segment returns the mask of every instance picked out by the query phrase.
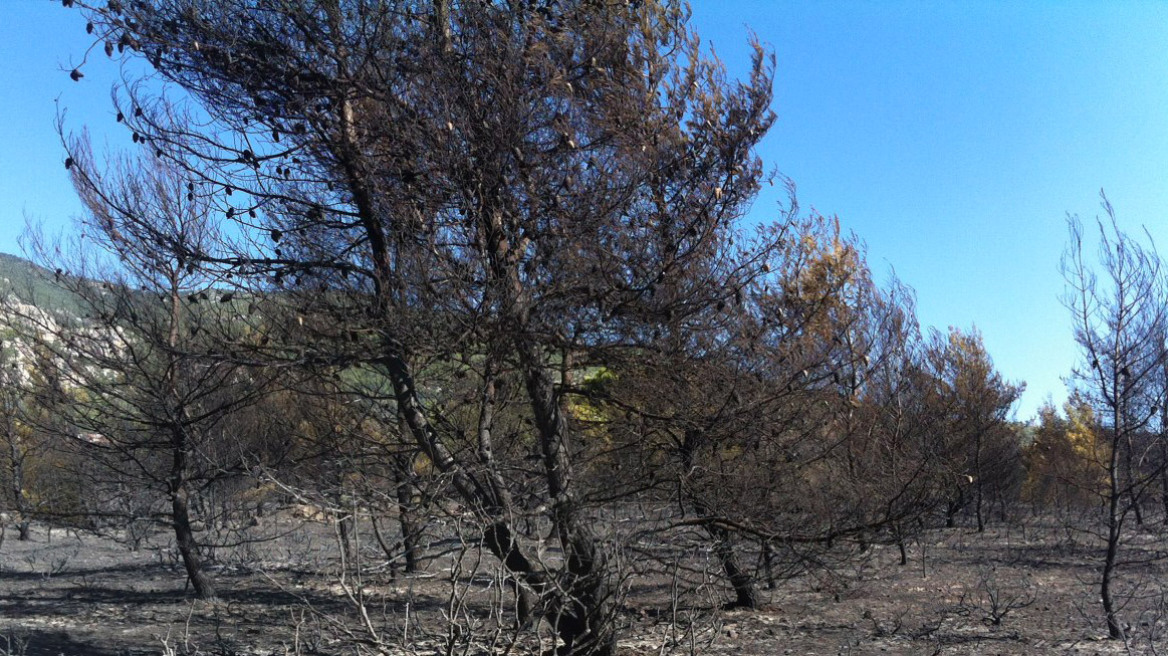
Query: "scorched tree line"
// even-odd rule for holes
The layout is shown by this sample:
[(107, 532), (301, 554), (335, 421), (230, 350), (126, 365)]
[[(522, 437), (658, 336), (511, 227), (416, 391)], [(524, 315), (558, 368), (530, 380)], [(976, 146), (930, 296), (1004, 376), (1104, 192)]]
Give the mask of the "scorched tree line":
[[(101, 372), (128, 372), (124, 354), (149, 346), (147, 395), (118, 396), (117, 375), (76, 383), (103, 391), (74, 417), (79, 426), (107, 415), (167, 436), (171, 469), (154, 475), (174, 505), (174, 525), (191, 580), (200, 592), (197, 543), (181, 534), (191, 454), (240, 403), (256, 402), (272, 370), (293, 371), (282, 391), (357, 401), (351, 434), (361, 443), (332, 460), (388, 487), (378, 496), (414, 506), (412, 489), (456, 499), (516, 591), (515, 618), (521, 626), (550, 627), (560, 654), (614, 655), (631, 568), (629, 544), (693, 534), (709, 545), (740, 606), (758, 605), (757, 583), (850, 555), (881, 539), (905, 545), (915, 527), (942, 505), (963, 508), (971, 485), (979, 527), (994, 463), (985, 450), (1018, 392), (994, 372), (976, 332), (927, 337), (915, 326), (910, 291), (874, 284), (859, 243), (828, 218), (803, 214), (793, 200), (755, 230), (742, 224), (762, 185), (776, 182), (753, 151), (771, 125), (772, 57), (757, 43), (746, 80), (732, 81), (687, 28), (687, 8), (679, 2), (485, 2), (362, 0), (172, 0), (90, 3), (79, 1), (98, 50), (145, 58), (161, 80), (184, 93), (178, 102), (133, 84), (116, 95), (117, 119), (127, 127), (144, 175), (105, 175), (83, 140), (67, 139), (68, 164), (91, 215), (85, 226), (149, 295), (103, 297), (93, 317), (122, 343), (91, 350)], [(652, 527), (623, 535), (608, 520), (632, 503), (653, 509)]]

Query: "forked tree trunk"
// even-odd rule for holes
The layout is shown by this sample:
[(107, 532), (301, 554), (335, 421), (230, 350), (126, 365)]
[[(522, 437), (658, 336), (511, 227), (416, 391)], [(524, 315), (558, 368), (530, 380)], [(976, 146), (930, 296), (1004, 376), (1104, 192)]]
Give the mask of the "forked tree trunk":
[(566, 656), (614, 656), (616, 652), (616, 626), (614, 590), (611, 585), (608, 556), (583, 513), (573, 488), (570, 435), (560, 408), (553, 378), (541, 360), (534, 344), (521, 342), (519, 348), (535, 422), (539, 432), (549, 497), (553, 504), (552, 519), (565, 556), (567, 575), (563, 583), (568, 593), (561, 596), (555, 627), (564, 646), (557, 652)]
[[(418, 400), (413, 376), (408, 364), (400, 357), (390, 354), (383, 358), (382, 363), (393, 386), (402, 417), (418, 444), (439, 469), (449, 474), (455, 488), (472, 508), (477, 508), (483, 518), (495, 517), (484, 526), (484, 544), (530, 595), (522, 593), (517, 603), (523, 623), (528, 620), (524, 616), (534, 605), (551, 610), (549, 616), (563, 645), (556, 652), (563, 656), (614, 656), (616, 633), (613, 595), (607, 579), (607, 560), (599, 559), (585, 547), (597, 544), (589, 530), (581, 525), (563, 521), (565, 509), (561, 502), (553, 519), (564, 549), (569, 571), (566, 579), (554, 581), (527, 556), (516, 539), (511, 524), (516, 516), (504, 490), (495, 490), (466, 471), (435, 435)], [(566, 511), (568, 518), (580, 516), (569, 507)]]
[[(438, 469), (448, 473), (454, 488), (485, 521), (484, 542), (505, 568), (537, 596), (541, 607), (553, 610), (550, 618), (563, 645), (556, 650), (558, 654), (576, 656), (614, 656), (616, 650), (615, 595), (611, 585), (608, 559), (591, 530), (572, 489), (571, 443), (565, 422), (560, 412), (554, 380), (544, 365), (537, 345), (520, 336), (516, 344), (541, 445), (553, 524), (564, 554), (566, 570), (557, 581), (548, 581), (547, 574), (523, 553), (510, 524), (516, 519), (505, 487), (492, 484), (489, 470), (485, 481), (469, 472), (437, 436), (419, 401), (414, 375), (399, 345), (390, 339), (381, 362), (393, 387), (399, 415), (415, 440)], [(342, 165), (368, 238), (376, 273), (379, 310), (387, 313), (393, 306), (392, 291), (385, 285), (395, 277), (389, 245), (364, 178), (354, 163), (360, 160), (350, 103), (342, 103), (342, 129), (346, 144)], [(503, 303), (516, 327), (526, 325), (522, 294), (498, 222), (487, 228), (492, 272), (495, 282), (505, 286)]]

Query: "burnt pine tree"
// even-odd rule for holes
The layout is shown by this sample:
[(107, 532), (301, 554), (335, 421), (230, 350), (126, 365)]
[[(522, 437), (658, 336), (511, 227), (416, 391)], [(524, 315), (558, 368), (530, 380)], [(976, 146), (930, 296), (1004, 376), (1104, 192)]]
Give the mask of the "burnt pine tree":
[(1125, 636), (1118, 613), (1121, 605), (1115, 598), (1115, 584), (1123, 538), (1123, 529), (1129, 513), (1138, 513), (1140, 498), (1153, 480), (1141, 472), (1133, 444), (1134, 438), (1149, 427), (1163, 402), (1158, 381), (1162, 348), (1160, 341), (1168, 321), (1159, 256), (1150, 248), (1119, 229), (1112, 207), (1104, 196), (1102, 202), (1108, 219), (1099, 221), (1099, 267), (1091, 266), (1085, 253), (1082, 222), (1073, 217), (1068, 220), (1070, 243), (1061, 262), (1068, 289), (1064, 302), (1073, 315), (1074, 336), (1083, 360), (1073, 373), (1077, 391), (1094, 406), (1111, 443), (1105, 469), (1108, 486), (1103, 496), (1106, 503), (1106, 550), (1101, 572), (1101, 599), (1110, 638), (1119, 639)]
[[(94, 491), (131, 490), (149, 500), (143, 510), (151, 516), (120, 518), (131, 522), (160, 516), (172, 530), (191, 588), (199, 598), (215, 598), (215, 587), (205, 568), (206, 554), (195, 527), (193, 496), (212, 482), (241, 474), (241, 463), (208, 460), (205, 453), (235, 451), (215, 448), (225, 421), (240, 408), (255, 400), (266, 385), (238, 365), (208, 354), (205, 345), (224, 341), (212, 334), (229, 325), (221, 315), (234, 312), (214, 284), (178, 253), (197, 249), (211, 237), (207, 203), (187, 195), (185, 178), (171, 163), (153, 158), (113, 160), (99, 178), (88, 142), (83, 136), (68, 143), (73, 183), (85, 207), (71, 242), (51, 243), (38, 233), (29, 234), (30, 246), (42, 264), (57, 271), (55, 282), (76, 300), (82, 316), (70, 319), (16, 305), (8, 310), (15, 327), (42, 353), (43, 372), (38, 401), (53, 417), (41, 429), (57, 432), (69, 449), (81, 452), (85, 478)], [(174, 240), (182, 249), (159, 247), (162, 239)], [(99, 508), (101, 515), (117, 515), (115, 508)]]
[[(680, 2), (426, 2), (383, 0), (166, 0), (86, 5), (99, 48), (140, 55), (198, 104), (198, 117), (187, 117), (130, 88), (118, 107), (136, 144), (185, 168), (192, 193), (215, 199), (233, 237), (210, 248), (173, 239), (158, 240), (177, 258), (197, 261), (259, 291), (280, 285), (304, 289), (300, 347), (307, 362), (368, 362), (390, 381), (406, 431), (480, 521), (484, 542), (555, 627), (563, 654), (614, 654), (619, 581), (616, 561), (594, 528), (577, 460), (585, 447), (565, 411), (561, 382), (571, 362), (594, 363), (649, 336), (640, 329), (655, 317), (676, 318), (725, 300), (725, 284), (706, 292), (709, 277), (752, 265), (754, 254), (728, 245), (727, 237), (756, 194), (764, 173), (752, 149), (771, 125), (771, 63), (759, 47), (748, 80), (728, 82), (720, 64), (702, 53)], [(462, 360), (481, 384), (479, 420), (473, 431), (454, 430), (426, 403), (424, 358), (469, 356)], [(539, 474), (509, 480), (493, 427), (497, 385), (504, 373), (521, 383)], [(515, 523), (517, 496), (528, 507), (543, 509), (563, 563), (541, 563)]]
[[(735, 597), (730, 606), (752, 608), (760, 604), (755, 575), (743, 553), (757, 544), (774, 566), (770, 543), (801, 544), (789, 571), (797, 571), (827, 551), (841, 524), (860, 531), (858, 512), (845, 519), (835, 512), (817, 515), (808, 499), (827, 490), (805, 474), (817, 462), (841, 454), (847, 442), (834, 430), (852, 407), (843, 388), (859, 387), (869, 344), (859, 327), (874, 317), (880, 294), (871, 282), (857, 245), (839, 235), (836, 222), (817, 216), (796, 220), (794, 207), (782, 232), (762, 232), (762, 245), (752, 252), (764, 259), (758, 267), (741, 267), (734, 275), (719, 277), (735, 283), (721, 287), (728, 297), (701, 312), (659, 321), (644, 329), (660, 334), (650, 344), (652, 357), (632, 351), (625, 361), (606, 360), (608, 376), (595, 400), (607, 407), (610, 416), (632, 413), (638, 420), (627, 439), (640, 444), (627, 449), (649, 463), (639, 481), (646, 484), (664, 470), (671, 476), (658, 478), (659, 494), (675, 495), (674, 505), (683, 509), (677, 525), (699, 525), (707, 534)], [(665, 469), (646, 452), (646, 444), (658, 455), (666, 454), (674, 468)], [(835, 503), (834, 509), (844, 514), (856, 509), (855, 504)]]
[(1006, 382), (996, 370), (983, 344), (980, 332), (975, 328), (967, 332), (951, 327), (946, 335), (935, 331), (931, 338), (927, 357), (934, 380), (938, 401), (948, 406), (949, 422), (945, 432), (948, 436), (950, 459), (957, 466), (949, 473), (954, 491), (947, 508), (947, 522), (951, 526), (956, 512), (971, 501), (978, 532), (984, 531), (987, 499), (1007, 476), (1002, 475), (1012, 464), (1017, 465), (1017, 453), (1010, 450), (1000, 437), (1007, 421), (1010, 409), (1021, 393), (1023, 386)]

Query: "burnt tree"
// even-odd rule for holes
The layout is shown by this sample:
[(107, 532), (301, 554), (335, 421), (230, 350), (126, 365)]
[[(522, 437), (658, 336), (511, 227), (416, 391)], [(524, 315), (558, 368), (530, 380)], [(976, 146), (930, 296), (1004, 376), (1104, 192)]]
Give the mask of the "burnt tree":
[[(592, 525), (590, 495), (578, 464), (587, 448), (564, 407), (564, 385), (574, 363), (591, 367), (638, 343), (645, 322), (697, 312), (720, 298), (701, 292), (710, 259), (753, 259), (753, 253), (726, 245), (728, 236), (755, 196), (764, 173), (752, 149), (770, 126), (771, 64), (759, 47), (748, 81), (731, 83), (686, 27), (681, 3), (481, 3), (361, 1), (169, 0), (87, 7), (99, 43), (147, 58), (160, 76), (186, 90), (209, 119), (190, 119), (132, 89), (123, 96), (120, 115), (134, 132), (133, 142), (185, 169), (192, 193), (217, 203), (233, 237), (205, 247), (173, 239), (159, 240), (168, 252), (260, 293), (281, 289), (300, 302), (295, 322), (252, 355), (295, 356), (308, 365), (364, 363), (389, 381), (405, 431), (480, 522), (485, 543), (553, 625), (564, 654), (612, 654), (615, 649), (615, 610), (620, 588), (617, 561)], [(459, 361), (479, 387), (477, 423), (468, 431), (425, 394), (436, 387), (432, 364)], [(497, 426), (498, 386), (519, 384), (530, 441), (503, 445)], [(540, 509), (565, 560), (548, 564), (535, 559), (531, 540), (515, 523), (521, 507)], [(541, 471), (509, 480), (506, 463), (522, 443), (535, 444)]]

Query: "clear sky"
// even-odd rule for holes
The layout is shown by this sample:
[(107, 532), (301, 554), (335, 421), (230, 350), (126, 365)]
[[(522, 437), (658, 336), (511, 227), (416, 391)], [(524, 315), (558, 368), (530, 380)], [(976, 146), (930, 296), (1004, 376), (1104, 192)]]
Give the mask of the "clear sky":
[[(1017, 416), (1027, 419), (1048, 395), (1059, 401), (1065, 396), (1062, 380), (1076, 359), (1057, 263), (1066, 241), (1066, 214), (1099, 215), (1098, 192), (1105, 188), (1125, 228), (1147, 226), (1160, 245), (1168, 244), (1168, 2), (788, 2), (769, 0), (697, 0), (692, 25), (737, 74), (745, 70), (750, 30), (776, 53), (775, 108), (780, 118), (761, 150), (765, 160), (797, 183), (802, 206), (836, 216), (867, 243), (870, 263), (882, 277), (892, 271), (917, 290), (919, 316), (926, 326), (978, 326), (997, 365), (1008, 379), (1028, 383)], [(80, 14), (48, 0), (2, 0), (0, 18), (0, 252), (16, 252), (26, 216), (51, 227), (63, 225), (79, 208), (67, 180), (54, 127), (57, 104), (66, 111), (67, 130), (91, 129), (98, 142), (128, 143), (128, 135), (115, 131), (109, 91), (121, 74), (99, 51), (91, 54), (78, 84), (67, 73), (81, 63), (87, 43)], [(754, 220), (772, 217), (777, 197), (765, 194), (754, 207)]]

